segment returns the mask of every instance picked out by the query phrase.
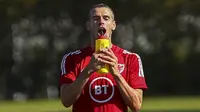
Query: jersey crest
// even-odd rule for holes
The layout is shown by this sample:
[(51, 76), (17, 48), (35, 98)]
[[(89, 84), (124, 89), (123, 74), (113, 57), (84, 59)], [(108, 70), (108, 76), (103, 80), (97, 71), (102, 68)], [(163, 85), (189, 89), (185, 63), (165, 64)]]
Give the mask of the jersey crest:
[(118, 64), (118, 69), (119, 73), (122, 73), (124, 71), (125, 65), (123, 64)]

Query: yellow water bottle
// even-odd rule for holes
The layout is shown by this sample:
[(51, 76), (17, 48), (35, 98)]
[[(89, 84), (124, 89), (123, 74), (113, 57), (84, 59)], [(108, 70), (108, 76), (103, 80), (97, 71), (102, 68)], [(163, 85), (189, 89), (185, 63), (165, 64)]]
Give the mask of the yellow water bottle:
[[(106, 38), (104, 36), (100, 36), (96, 41), (95, 46), (95, 52), (98, 52), (100, 49), (107, 48), (110, 46), (110, 41)], [(109, 67), (106, 63), (104, 66), (97, 71), (99, 74), (104, 74), (109, 73)]]

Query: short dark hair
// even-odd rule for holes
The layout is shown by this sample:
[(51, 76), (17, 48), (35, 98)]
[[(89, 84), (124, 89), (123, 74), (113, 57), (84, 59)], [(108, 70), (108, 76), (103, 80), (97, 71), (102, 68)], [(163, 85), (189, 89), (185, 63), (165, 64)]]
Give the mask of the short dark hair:
[(107, 5), (102, 3), (98, 4), (96, 4), (91, 7), (89, 13), (89, 17), (90, 19), (91, 11), (96, 8), (100, 8), (104, 7), (110, 9), (111, 13), (112, 11), (113, 20), (115, 18), (114, 15), (114, 11), (111, 9), (112, 8)]

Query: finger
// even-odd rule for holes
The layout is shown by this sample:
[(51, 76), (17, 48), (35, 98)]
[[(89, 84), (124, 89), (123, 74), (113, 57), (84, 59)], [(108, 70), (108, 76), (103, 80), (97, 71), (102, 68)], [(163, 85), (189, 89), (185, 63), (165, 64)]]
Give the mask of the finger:
[(98, 58), (100, 54), (94, 53), (93, 54), (92, 58), (94, 62), (96, 59), (97, 61), (97, 57)]
[(115, 63), (113, 62), (102, 59), (99, 60), (99, 61), (104, 64), (107, 64), (113, 67), (115, 66)]
[(116, 60), (109, 56), (105, 55), (99, 55), (99, 57), (97, 58), (105, 60), (112, 62), (118, 62)]
[(119, 60), (117, 58), (111, 49), (110, 48), (105, 50), (104, 48), (102, 51), (104, 53), (107, 55), (108, 55), (116, 60)]
[(114, 53), (111, 48), (108, 48), (108, 51), (114, 54)]
[[(99, 61), (97, 60), (100, 54), (94, 53), (93, 54), (91, 58), (90, 62), (88, 66), (93, 67), (91, 68), (96, 68), (97, 64), (98, 66)], [(97, 66), (97, 68), (98, 68), (98, 67)]]
[(95, 70), (97, 70), (101, 68), (102, 64), (98, 62), (95, 62), (94, 64)]
[[(114, 59), (108, 56), (102, 56), (100, 55), (98, 59), (98, 62), (100, 62), (104, 64), (109, 64), (109, 65), (113, 66), (117, 65), (117, 61)], [(104, 62), (105, 62), (106, 63), (104, 63)]]

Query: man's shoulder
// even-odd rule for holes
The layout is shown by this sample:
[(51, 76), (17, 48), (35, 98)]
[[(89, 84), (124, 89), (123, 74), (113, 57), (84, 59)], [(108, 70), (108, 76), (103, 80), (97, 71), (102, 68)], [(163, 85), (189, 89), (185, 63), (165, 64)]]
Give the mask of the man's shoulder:
[(124, 49), (122, 53), (127, 56), (132, 57), (138, 57), (139, 58), (140, 57), (139, 54), (138, 54), (134, 52), (129, 51)]
[(75, 51), (71, 51), (64, 54), (63, 58), (65, 59), (69, 58), (73, 58), (77, 56), (75, 55), (79, 55), (83, 52), (80, 50), (73, 50)]
[(63, 59), (67, 59), (67, 58), (71, 60), (75, 60), (74, 59), (83, 57), (83, 56), (88, 54), (89, 50), (89, 48), (87, 47), (83, 47), (85, 48), (78, 49), (68, 52), (64, 54)]
[(135, 59), (140, 59), (140, 55), (135, 52), (132, 52), (128, 50), (115, 45), (115, 50), (116, 54), (120, 55), (125, 58), (132, 59), (130, 60)]
[(118, 46), (117, 45), (118, 49), (117, 47), (119, 53), (126, 57), (136, 58), (140, 58), (139, 54), (135, 53), (137, 52), (132, 52), (123, 48), (121, 48)]

